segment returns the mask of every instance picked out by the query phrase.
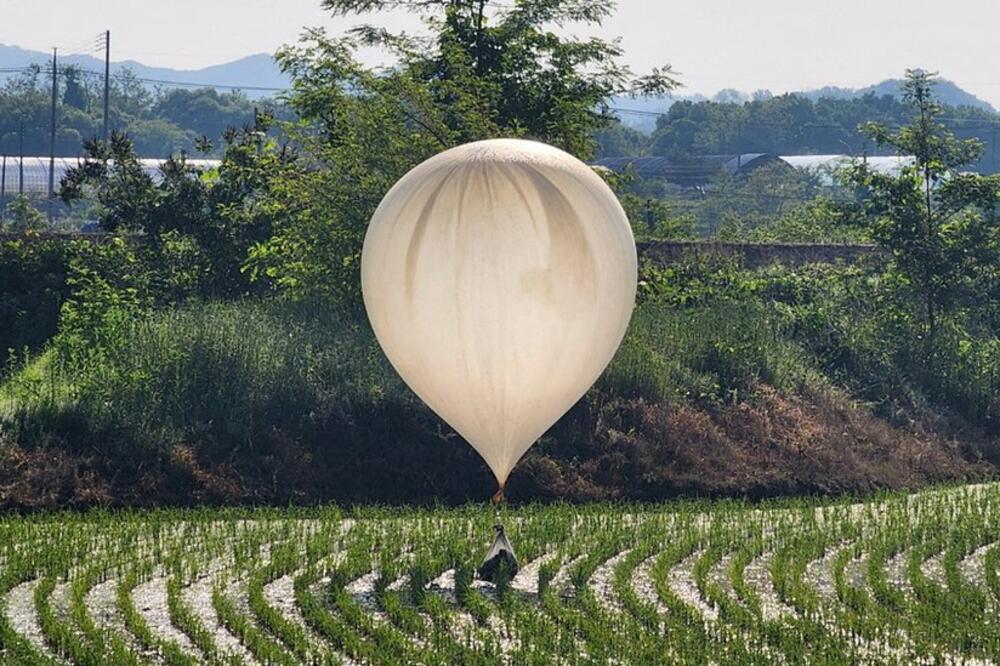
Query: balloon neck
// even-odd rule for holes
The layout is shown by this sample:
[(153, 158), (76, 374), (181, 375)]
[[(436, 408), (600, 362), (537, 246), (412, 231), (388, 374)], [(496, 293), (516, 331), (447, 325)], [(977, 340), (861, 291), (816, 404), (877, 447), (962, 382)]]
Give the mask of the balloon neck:
[(497, 492), (493, 496), (491, 500), (495, 507), (499, 508), (504, 499), (504, 486), (505, 485), (501, 484)]

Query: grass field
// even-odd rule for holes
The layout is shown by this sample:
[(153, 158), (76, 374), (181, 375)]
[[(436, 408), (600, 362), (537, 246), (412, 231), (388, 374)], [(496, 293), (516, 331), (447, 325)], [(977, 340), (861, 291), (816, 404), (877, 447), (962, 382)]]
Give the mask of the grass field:
[(523, 566), (513, 580), (495, 585), (472, 580), (472, 570), (490, 540), (493, 515), (488, 509), (221, 510), (41, 515), (0, 519), (0, 648), (4, 664), (239, 664), (420, 663), (424, 664), (673, 663), (991, 663), (1000, 654), (1000, 483), (822, 504), (802, 501), (757, 505), (693, 502), (652, 505), (530, 506), (507, 511), (504, 519)]

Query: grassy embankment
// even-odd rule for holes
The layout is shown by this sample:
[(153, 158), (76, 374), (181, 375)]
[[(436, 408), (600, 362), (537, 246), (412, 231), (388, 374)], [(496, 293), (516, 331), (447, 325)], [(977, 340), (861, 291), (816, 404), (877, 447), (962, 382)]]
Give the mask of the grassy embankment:
[[(981, 322), (957, 315), (944, 322), (932, 346), (922, 339), (895, 285), (888, 284), (877, 267), (821, 265), (740, 270), (728, 264), (689, 263), (646, 273), (640, 303), (621, 349), (598, 384), (529, 453), (509, 483), (512, 498), (657, 500), (679, 495), (765, 496), (869, 491), (991, 475), (1000, 456), (997, 419), (1000, 414), (1000, 343)], [(479, 458), (407, 390), (383, 358), (361, 314), (312, 305), (253, 300), (227, 303), (192, 303), (133, 317), (103, 316), (98, 332), (67, 329), (8, 377), (1, 390), (3, 457), (0, 467), (0, 504), (32, 506), (115, 504), (353, 501), (458, 502), (487, 496), (493, 482)]]

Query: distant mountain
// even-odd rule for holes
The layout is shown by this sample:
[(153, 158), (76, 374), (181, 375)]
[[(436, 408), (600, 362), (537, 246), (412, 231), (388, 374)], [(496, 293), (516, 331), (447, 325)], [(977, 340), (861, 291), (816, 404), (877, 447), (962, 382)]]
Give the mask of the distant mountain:
[[(133, 60), (111, 62), (112, 75), (124, 68), (131, 69), (138, 78), (151, 80), (150, 85), (157, 85), (152, 81), (160, 81), (172, 83), (192, 83), (207, 87), (216, 86), (235, 86), (243, 89), (250, 98), (268, 97), (274, 93), (264, 90), (252, 90), (256, 88), (287, 88), (290, 84), (289, 78), (282, 73), (271, 55), (260, 53), (226, 63), (194, 70), (182, 70), (149, 66)], [(0, 44), (0, 70), (26, 67), (32, 64), (48, 64), (52, 55), (41, 52), (22, 49), (18, 47)], [(60, 59), (61, 64), (72, 64), (88, 71), (103, 73), (105, 64), (101, 59), (86, 55), (73, 55)], [(12, 74), (0, 72), (0, 80)]]
[[(903, 81), (899, 79), (890, 79), (877, 84), (862, 88), (854, 89), (829, 86), (818, 89), (800, 92), (796, 94), (815, 100), (821, 98), (849, 99), (871, 93), (880, 96), (888, 95), (899, 98), (902, 96), (902, 87)], [(997, 112), (995, 108), (987, 102), (964, 90), (952, 81), (941, 79), (935, 87), (935, 93), (941, 103), (953, 106), (969, 106), (992, 112)]]
[[(618, 97), (612, 99), (612, 107), (620, 110), (618, 114), (624, 125), (649, 133), (656, 128), (656, 114), (666, 113), (675, 101), (692, 101), (696, 102), (708, 100), (724, 103), (741, 103), (755, 99), (771, 97), (772, 93), (766, 89), (749, 93), (733, 89), (723, 89), (710, 98), (700, 94), (634, 98)], [(877, 96), (886, 95), (901, 98), (903, 80), (889, 79), (873, 85), (856, 89), (832, 86), (792, 93), (814, 101), (821, 98), (849, 99), (873, 93)], [(941, 79), (936, 85), (935, 92), (941, 102), (953, 106), (972, 106), (995, 114), (996, 110), (992, 105), (961, 88), (952, 81)]]
[[(242, 88), (249, 98), (269, 97), (273, 92), (253, 88), (288, 88), (291, 80), (282, 73), (271, 55), (260, 53), (222, 64), (193, 70), (182, 70), (151, 66), (132, 60), (111, 62), (112, 74), (129, 67), (139, 78), (172, 83), (190, 83), (208, 87), (217, 86), (234, 86)], [(760, 90), (750, 93), (733, 89), (723, 89), (710, 98), (699, 94), (664, 97), (612, 98), (612, 106), (629, 110), (619, 114), (625, 124), (646, 131), (651, 131), (655, 126), (655, 114), (665, 112), (677, 100), (731, 102), (741, 103), (751, 99), (771, 96), (770, 91)], [(872, 92), (878, 95), (901, 96), (901, 79), (889, 79), (873, 85), (856, 89), (832, 86), (792, 93), (814, 100), (824, 97), (842, 99), (857, 97)], [(50, 61), (51, 55), (43, 52), (27, 50), (16, 46), (0, 44), (0, 81), (12, 75), (1, 70), (25, 67), (35, 63), (45, 65)], [(942, 103), (955, 106), (970, 106), (993, 112), (997, 111), (993, 106), (961, 88), (952, 81), (940, 80), (935, 90)], [(59, 60), (64, 64), (72, 64), (89, 71), (103, 73), (104, 60), (86, 55), (73, 55)]]

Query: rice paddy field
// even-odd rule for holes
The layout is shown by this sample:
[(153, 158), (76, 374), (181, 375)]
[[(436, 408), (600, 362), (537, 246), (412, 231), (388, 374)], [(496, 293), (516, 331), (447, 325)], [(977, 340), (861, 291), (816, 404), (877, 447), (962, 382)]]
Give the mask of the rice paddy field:
[(503, 518), (522, 564), (519, 573), (493, 584), (474, 580), (474, 570), (490, 541), (495, 514), (485, 507), (426, 509), (201, 510), (11, 516), (0, 519), (0, 651), (3, 664), (707, 664), (994, 663), (1000, 655), (1000, 483), (839, 502), (787, 501), (754, 506), (731, 502), (680, 502), (655, 505), (533, 506), (505, 510)]

